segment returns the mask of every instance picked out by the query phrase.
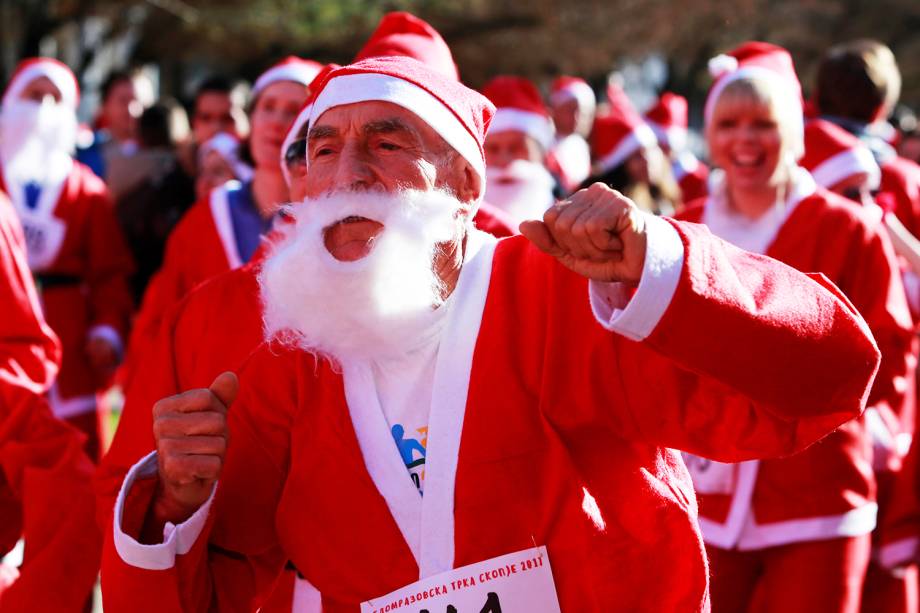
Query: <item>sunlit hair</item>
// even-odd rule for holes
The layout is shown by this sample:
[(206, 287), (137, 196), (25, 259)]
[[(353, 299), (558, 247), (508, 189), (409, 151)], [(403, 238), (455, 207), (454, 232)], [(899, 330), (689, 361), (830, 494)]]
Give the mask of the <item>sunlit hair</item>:
[(821, 113), (867, 122), (871, 122), (887, 117), (894, 108), (900, 95), (902, 81), (896, 59), (890, 48), (879, 42), (871, 40), (858, 40), (835, 46), (829, 50), (819, 64), (816, 80), (816, 102)]
[[(706, 130), (707, 141), (711, 141), (711, 133), (720, 117), (729, 116), (743, 112), (753, 108), (766, 108), (777, 123), (782, 143), (784, 161), (793, 166), (804, 151), (803, 136), (801, 132), (801, 107), (797, 104), (791, 104), (781, 99), (782, 92), (767, 80), (758, 78), (739, 78), (726, 86), (715, 102), (711, 118), (707, 121)], [(799, 113), (798, 118), (792, 113)]]

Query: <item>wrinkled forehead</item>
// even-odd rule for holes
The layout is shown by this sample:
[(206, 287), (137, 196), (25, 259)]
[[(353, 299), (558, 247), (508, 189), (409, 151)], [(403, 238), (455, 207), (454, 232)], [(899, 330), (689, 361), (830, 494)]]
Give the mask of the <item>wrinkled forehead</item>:
[(425, 144), (434, 147), (448, 147), (446, 141), (424, 121), (413, 112), (395, 103), (383, 101), (363, 101), (335, 106), (326, 110), (313, 122), (308, 133), (309, 140), (334, 136), (343, 136), (351, 131), (356, 134), (379, 133), (401, 133), (419, 140), (421, 144)]

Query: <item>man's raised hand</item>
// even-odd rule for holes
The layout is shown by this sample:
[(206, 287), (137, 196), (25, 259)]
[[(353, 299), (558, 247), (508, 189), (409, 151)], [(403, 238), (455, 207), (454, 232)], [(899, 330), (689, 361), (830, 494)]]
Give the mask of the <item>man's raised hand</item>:
[(641, 277), (647, 246), (645, 219), (634, 203), (618, 192), (600, 183), (595, 183), (588, 188), (580, 190), (565, 200), (558, 202), (545, 213), (542, 221), (525, 221), (520, 226), (520, 232), (542, 251), (557, 258), (563, 265), (575, 272), (590, 279), (604, 282), (617, 281), (637, 284)]
[(221, 472), (228, 444), (227, 410), (237, 395), (239, 384), (236, 376), (229, 371), (217, 377), (208, 389), (192, 390), (158, 401), (153, 410), (153, 429), (158, 454), (159, 482), (153, 512), (159, 523), (171, 522), (175, 524), (185, 521), (207, 500)]

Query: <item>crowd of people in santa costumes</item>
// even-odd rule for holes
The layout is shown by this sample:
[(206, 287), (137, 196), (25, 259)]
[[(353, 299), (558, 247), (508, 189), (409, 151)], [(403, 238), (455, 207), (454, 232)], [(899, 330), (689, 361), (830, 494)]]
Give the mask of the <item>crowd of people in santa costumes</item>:
[(72, 157), (77, 130), (76, 109), (80, 92), (72, 70), (56, 60), (43, 58), (22, 61), (4, 91), (0, 116), (0, 165), (2, 172), (0, 187), (13, 203), (26, 237), (29, 265), (39, 286), (45, 317), (62, 342), (62, 370), (48, 393), (53, 413), (79, 427), (87, 437), (87, 451), (94, 459), (99, 451), (96, 393), (107, 388), (124, 352), (133, 302), (126, 282), (134, 264), (120, 234), (105, 183)]
[[(409, 13), (388, 13), (350, 63), (325, 65), (290, 55), (256, 78), (246, 110), (234, 80), (207, 78), (196, 89), (185, 137), (166, 133), (181, 107), (153, 99), (140, 72), (116, 72), (108, 78), (94, 134), (77, 124), (78, 82), (70, 68), (51, 57), (24, 60), (5, 86), (0, 112), (0, 611), (87, 611), (99, 570), (105, 611), (379, 611), (398, 610), (915, 612), (920, 606), (920, 461), (915, 438), (916, 321), (920, 310), (920, 166), (897, 155), (887, 122), (900, 92), (900, 76), (891, 50), (871, 40), (842, 44), (826, 52), (806, 102), (790, 53), (772, 44), (751, 41), (712, 59), (700, 143), (691, 142), (688, 98), (665, 90), (649, 108), (636, 107), (616, 76), (596, 81), (565, 74), (541, 84), (518, 75), (494, 75), (476, 91), (464, 83), (448, 44), (431, 25)], [(100, 397), (114, 382), (125, 398), (109, 449), (100, 433)], [(151, 160), (168, 159), (198, 197), (195, 203), (160, 187)], [(156, 226), (150, 250), (139, 250), (137, 226)], [(151, 197), (169, 199), (148, 225)], [(22, 561), (2, 556), (24, 542)]]

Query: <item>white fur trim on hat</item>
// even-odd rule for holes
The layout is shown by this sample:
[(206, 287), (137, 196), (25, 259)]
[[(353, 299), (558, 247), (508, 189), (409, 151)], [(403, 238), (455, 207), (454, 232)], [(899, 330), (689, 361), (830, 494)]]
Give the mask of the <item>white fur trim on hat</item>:
[(378, 73), (360, 73), (337, 76), (328, 81), (314, 102), (310, 116), (311, 127), (328, 110), (336, 106), (369, 101), (390, 102), (411, 111), (431, 127), (456, 151), (472, 165), (485, 186), (485, 165), (481, 145), (454, 113), (432, 94), (411, 82), (389, 75)]
[(287, 186), (290, 188), (291, 184), (291, 177), (286, 162), (286, 153), (291, 144), (296, 140), (298, 134), (309, 120), (312, 109), (312, 105), (306, 105), (300, 112), (293, 122), (286, 135), (281, 148), (280, 160), (281, 164), (281, 169)]
[(539, 114), (512, 108), (498, 108), (489, 127), (489, 134), (495, 134), (508, 131), (519, 131), (523, 132), (537, 141), (546, 152), (551, 145), (553, 138), (553, 128), (549, 118)]
[(826, 188), (830, 188), (854, 174), (865, 173), (869, 176), (868, 185), (870, 189), (877, 189), (880, 181), (880, 169), (871, 152), (863, 146), (842, 151), (832, 156), (814, 168), (811, 173), (817, 183)]
[(46, 61), (36, 61), (15, 75), (3, 96), (2, 102), (4, 106), (11, 100), (19, 98), (23, 90), (34, 80), (40, 77), (47, 77), (61, 93), (61, 101), (76, 111), (78, 94), (76, 83), (73, 74), (66, 68), (54, 62)]
[(611, 152), (597, 161), (596, 165), (600, 172), (606, 172), (622, 164), (627, 158), (640, 149), (644, 147), (651, 147), (657, 145), (658, 141), (652, 129), (647, 124), (640, 124), (635, 127)]
[(569, 84), (552, 93), (550, 99), (553, 104), (559, 104), (572, 99), (576, 100), (580, 109), (586, 112), (594, 112), (596, 105), (596, 97), (592, 88), (585, 82), (576, 81)]
[(303, 62), (290, 62), (277, 65), (269, 69), (258, 77), (254, 85), (252, 91), (253, 97), (257, 95), (270, 85), (282, 81), (290, 81), (301, 84), (308, 87), (320, 71), (321, 66)]
[(788, 80), (772, 70), (757, 65), (748, 65), (728, 73), (717, 80), (712, 87), (707, 97), (704, 109), (704, 118), (707, 124), (711, 121), (716, 103), (725, 89), (729, 84), (742, 79), (763, 80), (768, 81), (772, 88), (776, 89), (778, 93), (776, 97), (777, 104), (783, 107), (784, 117), (793, 123), (793, 131), (797, 139), (790, 147), (797, 161), (804, 153), (804, 119), (800, 93), (790, 86)]

